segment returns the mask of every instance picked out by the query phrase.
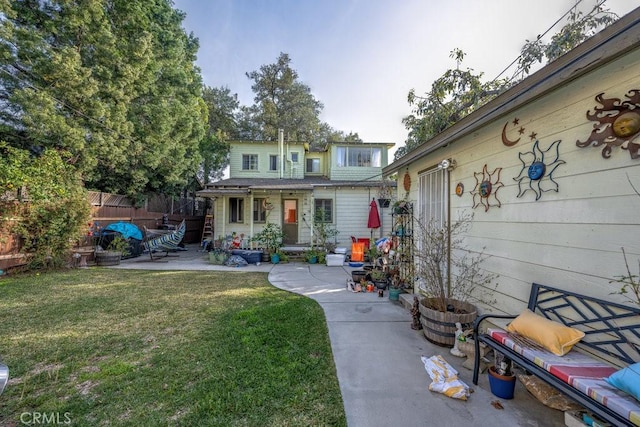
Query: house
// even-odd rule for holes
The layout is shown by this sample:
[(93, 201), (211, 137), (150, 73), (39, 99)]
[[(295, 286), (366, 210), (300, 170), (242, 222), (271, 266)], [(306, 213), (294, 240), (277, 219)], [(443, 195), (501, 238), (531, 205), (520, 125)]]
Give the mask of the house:
[(617, 293), (621, 285), (610, 280), (627, 274), (622, 248), (626, 254), (632, 274), (636, 275), (640, 256), (640, 92), (640, 12), (638, 8), (560, 58), (541, 69), (433, 138), (383, 169), (384, 177), (398, 173), (398, 191), (414, 203), (414, 216), (423, 224), (434, 218), (441, 223), (455, 220), (465, 213), (473, 215), (471, 228), (463, 237), (468, 250), (476, 253), (484, 250), (489, 257), (483, 265), (486, 270), (499, 275), (497, 289), (482, 289), (480, 297), (492, 294), (494, 312), (517, 313), (526, 306), (532, 281), (609, 300), (627, 301)]
[(390, 220), (381, 206), (381, 228), (374, 230), (367, 229), (367, 223), (371, 200), (378, 199), (382, 185), (382, 168), (388, 164), (388, 150), (395, 144), (387, 143), (332, 143), (321, 149), (311, 149), (308, 143), (284, 141), (281, 134), (278, 141), (230, 141), (230, 178), (209, 184), (197, 195), (213, 199), (213, 235), (217, 238), (234, 235), (242, 237), (241, 247), (252, 247), (250, 239), (268, 223), (275, 223), (282, 226), (286, 245), (298, 245), (307, 246), (314, 243), (314, 217), (321, 212), (323, 222), (339, 231), (335, 241), (338, 246), (351, 248), (351, 236), (362, 238), (379, 237), (390, 224)]

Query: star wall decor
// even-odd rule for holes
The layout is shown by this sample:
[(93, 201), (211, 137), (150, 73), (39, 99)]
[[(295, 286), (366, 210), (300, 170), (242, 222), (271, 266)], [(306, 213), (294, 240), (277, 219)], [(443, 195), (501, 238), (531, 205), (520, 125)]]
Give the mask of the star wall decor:
[(640, 158), (640, 102), (640, 89), (632, 89), (624, 96), (628, 99), (624, 101), (618, 98), (604, 98), (604, 92), (596, 95), (595, 100), (601, 105), (594, 107), (593, 113), (587, 111), (586, 115), (587, 119), (595, 122), (590, 136), (584, 141), (577, 140), (576, 145), (581, 148), (592, 146), (595, 147), (604, 146), (602, 150), (602, 157), (606, 159), (610, 158), (614, 147), (619, 147), (624, 150), (628, 150), (631, 158), (636, 159)]
[(474, 176), (476, 180), (476, 186), (471, 192), (473, 199), (473, 209), (481, 205), (484, 207), (486, 213), (490, 207), (500, 207), (501, 203), (497, 196), (497, 191), (505, 185), (500, 180), (500, 174), (503, 168), (497, 168), (489, 174), (486, 163), (482, 172), (474, 172)]
[(522, 168), (518, 176), (514, 180), (518, 182), (519, 193), (516, 197), (520, 197), (530, 190), (536, 194), (536, 201), (540, 198), (543, 192), (552, 191), (558, 192), (559, 185), (553, 178), (553, 173), (560, 165), (565, 164), (565, 161), (559, 159), (559, 147), (561, 140), (554, 141), (546, 150), (542, 150), (538, 141), (536, 140), (531, 151), (519, 153), (519, 158), (522, 164)]

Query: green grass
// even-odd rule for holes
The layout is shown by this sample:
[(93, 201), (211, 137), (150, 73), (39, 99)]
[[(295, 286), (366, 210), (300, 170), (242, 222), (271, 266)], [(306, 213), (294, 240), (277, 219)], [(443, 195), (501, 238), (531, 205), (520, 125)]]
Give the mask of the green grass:
[(0, 425), (17, 425), (35, 414), (57, 414), (60, 423), (71, 419), (71, 425), (194, 426), (278, 426), (347, 425), (323, 313), (317, 302), (271, 287), (264, 273), (177, 272), (94, 269), (0, 278), (0, 354), (10, 369), (10, 382), (0, 398)]

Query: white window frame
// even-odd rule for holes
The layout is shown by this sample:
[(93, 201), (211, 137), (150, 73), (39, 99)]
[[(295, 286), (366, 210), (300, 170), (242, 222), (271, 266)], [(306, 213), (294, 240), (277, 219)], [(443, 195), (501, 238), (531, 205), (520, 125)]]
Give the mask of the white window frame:
[(269, 171), (278, 171), (279, 169), (279, 164), (278, 155), (270, 155), (269, 158)]
[(320, 173), (320, 159), (318, 158), (307, 158), (306, 161), (306, 172), (309, 173)]
[(355, 147), (345, 146), (343, 147), (337, 147), (336, 158), (336, 163), (338, 167), (382, 167), (382, 149), (379, 147), (371, 147), (361, 146)]
[(258, 164), (259, 164), (258, 159), (258, 154), (243, 154), (242, 157), (242, 170), (255, 170), (257, 171), (259, 169)]
[[(418, 205), (416, 221), (420, 221), (421, 227), (426, 227), (433, 220), (433, 225), (448, 226), (449, 218), (449, 194), (448, 190), (449, 186), (449, 172), (436, 167), (418, 174)], [(421, 252), (419, 238), (417, 244), (417, 250)], [(420, 284), (422, 290), (426, 290), (423, 284)], [(445, 272), (449, 266), (445, 266)]]

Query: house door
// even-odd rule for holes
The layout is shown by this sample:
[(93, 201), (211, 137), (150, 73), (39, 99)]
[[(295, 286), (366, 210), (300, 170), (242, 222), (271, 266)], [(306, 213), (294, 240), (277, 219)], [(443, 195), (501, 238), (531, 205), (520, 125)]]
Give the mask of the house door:
[(285, 199), (283, 202), (283, 222), (284, 244), (293, 244), (297, 243), (298, 239), (298, 208), (297, 210), (298, 200), (296, 199)]

